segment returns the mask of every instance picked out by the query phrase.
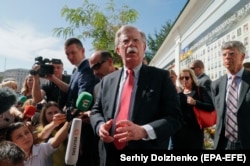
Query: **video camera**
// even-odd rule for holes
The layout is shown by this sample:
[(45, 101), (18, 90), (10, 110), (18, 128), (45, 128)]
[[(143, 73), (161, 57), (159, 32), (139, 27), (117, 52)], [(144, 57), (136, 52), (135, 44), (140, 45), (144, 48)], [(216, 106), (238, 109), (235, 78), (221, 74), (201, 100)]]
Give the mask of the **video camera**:
[(30, 74), (33, 75), (39, 74), (40, 77), (45, 77), (47, 75), (52, 75), (54, 71), (54, 66), (50, 63), (54, 63), (58, 64), (62, 62), (61, 61), (60, 59), (54, 59), (50, 60), (47, 58), (42, 59), (44, 58), (40, 56), (38, 57), (36, 57), (35, 60), (35, 64), (40, 65), (40, 69), (38, 71), (34, 70), (32, 70), (31, 69)]

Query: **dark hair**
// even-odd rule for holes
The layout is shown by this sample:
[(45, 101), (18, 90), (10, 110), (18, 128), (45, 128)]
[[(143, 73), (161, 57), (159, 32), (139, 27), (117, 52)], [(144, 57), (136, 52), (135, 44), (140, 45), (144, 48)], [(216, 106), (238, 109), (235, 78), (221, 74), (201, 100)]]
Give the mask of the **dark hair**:
[(204, 67), (204, 63), (200, 60), (194, 60), (193, 63), (193, 67), (205, 68)]
[(13, 106), (16, 102), (16, 94), (13, 89), (12, 89), (8, 87), (4, 87), (0, 88), (0, 113), (3, 113), (11, 108), (11, 106)]
[(26, 126), (25, 123), (21, 122), (15, 122), (17, 123), (13, 123), (9, 125), (6, 129), (5, 134), (5, 139), (8, 141), (12, 141), (12, 134), (15, 130), (20, 128), (21, 127)]
[(23, 150), (14, 143), (10, 141), (4, 141), (0, 142), (0, 162), (3, 161), (16, 165), (19, 164), (24, 161), (25, 157), (25, 154)]
[(51, 63), (54, 64), (62, 64), (64, 63), (60, 60), (62, 59), (57, 59), (53, 58), (52, 60), (51, 58)]
[(40, 115), (40, 123), (42, 127), (43, 127), (48, 124), (50, 123), (48, 122), (45, 115), (48, 108), (52, 106), (54, 106), (58, 108), (60, 110), (58, 103), (57, 103), (53, 101), (50, 101), (46, 103), (42, 108)]
[(71, 38), (67, 39), (64, 45), (66, 47), (67, 47), (73, 44), (76, 44), (78, 48), (83, 48), (82, 42), (78, 39), (76, 38)]

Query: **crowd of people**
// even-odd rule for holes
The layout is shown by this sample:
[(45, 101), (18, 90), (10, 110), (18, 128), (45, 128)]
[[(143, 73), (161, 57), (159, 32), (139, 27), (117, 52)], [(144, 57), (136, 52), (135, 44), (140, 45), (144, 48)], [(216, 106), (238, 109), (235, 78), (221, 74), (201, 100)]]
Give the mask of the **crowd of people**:
[[(246, 49), (240, 41), (228, 41), (223, 43), (221, 52), (224, 65), (228, 73), (215, 81), (211, 81), (204, 71), (205, 67), (202, 61), (198, 60), (193, 61), (188, 68), (182, 69), (177, 75), (174, 70), (166, 70), (150, 66), (145, 63), (144, 54), (146, 50), (146, 36), (140, 29), (129, 25), (123, 25), (117, 32), (115, 38), (115, 51), (122, 58), (122, 68), (115, 67), (111, 53), (104, 50), (97, 50), (87, 60), (84, 47), (79, 39), (73, 38), (66, 40), (64, 47), (66, 56), (74, 67), (74, 71), (71, 78), (63, 75), (63, 62), (59, 59), (52, 61), (54, 73), (42, 76), (49, 81), (41, 85), (39, 72), (33, 72), (26, 77), (20, 92), (21, 97), (16, 98), (17, 88), (15, 81), (6, 82), (1, 84), (0, 93), (0, 164), (39, 166), (59, 166), (66, 165), (64, 160), (71, 122), (74, 117), (82, 119), (82, 127), (79, 152), (79, 156), (76, 165), (107, 166), (117, 165), (114, 156), (124, 150), (184, 150), (193, 149), (200, 150), (204, 149), (204, 131), (199, 125), (193, 108), (196, 107), (209, 112), (215, 109), (217, 113), (216, 127), (214, 139), (214, 149), (234, 150), (250, 148), (250, 126), (248, 118), (250, 114), (247, 109), (250, 105), (250, 72), (244, 68), (243, 61), (246, 55)], [(69, 118), (68, 115), (77, 112), (76, 103), (78, 96), (83, 92), (89, 92), (93, 97), (93, 101), (87, 111), (77, 113), (73, 118)], [(32, 71), (37, 71), (42, 67), (38, 63), (32, 67)], [(14, 153), (8, 153), (10, 148)]]

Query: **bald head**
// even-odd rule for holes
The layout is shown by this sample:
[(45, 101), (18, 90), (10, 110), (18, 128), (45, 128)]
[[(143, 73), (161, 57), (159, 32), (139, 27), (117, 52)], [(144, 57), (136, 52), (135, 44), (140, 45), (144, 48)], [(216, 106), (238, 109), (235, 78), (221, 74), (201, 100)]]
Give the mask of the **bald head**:
[(93, 69), (94, 73), (97, 77), (101, 78), (110, 73), (114, 71), (115, 69), (114, 65), (113, 64), (113, 59), (111, 54), (107, 51), (97, 50), (99, 51), (94, 52), (89, 59), (89, 63), (91, 68)]

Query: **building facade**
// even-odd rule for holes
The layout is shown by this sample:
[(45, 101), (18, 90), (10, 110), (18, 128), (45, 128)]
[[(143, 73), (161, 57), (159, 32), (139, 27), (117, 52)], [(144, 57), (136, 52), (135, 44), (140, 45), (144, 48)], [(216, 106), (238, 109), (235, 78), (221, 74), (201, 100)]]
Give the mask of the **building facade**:
[(203, 61), (205, 65), (205, 71), (210, 77), (213, 80), (217, 79), (225, 73), (226, 71), (222, 64), (221, 49), (221, 44), (226, 41), (233, 40), (240, 40), (246, 47), (247, 51), (245, 61), (250, 61), (249, 53), (250, 47), (250, 34), (249, 30), (250, 24), (250, 2), (246, 0), (189, 0), (177, 19), (174, 24), (169, 34), (156, 54), (150, 63), (150, 65), (165, 69), (174, 69), (177, 73), (184, 68), (188, 68), (190, 63), (195, 59), (199, 59)]

